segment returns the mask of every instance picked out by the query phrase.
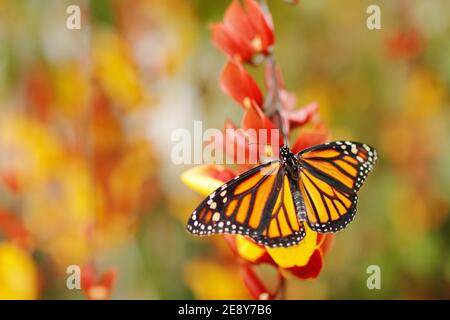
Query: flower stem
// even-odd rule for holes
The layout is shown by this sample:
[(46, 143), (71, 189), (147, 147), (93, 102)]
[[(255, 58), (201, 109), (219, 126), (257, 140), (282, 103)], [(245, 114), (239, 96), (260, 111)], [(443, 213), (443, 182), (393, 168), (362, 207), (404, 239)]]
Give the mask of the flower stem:
[(266, 0), (259, 0), (259, 2), (261, 6), (261, 7), (266, 13), (270, 14), (270, 11)]
[(281, 130), (284, 144), (289, 147), (289, 142), (288, 133), (285, 126), (285, 120), (282, 115), (281, 109), (282, 107), (279, 95), (278, 86), (277, 76), (276, 63), (272, 54), (268, 59), (268, 64), (271, 69), (271, 73), (270, 86), (265, 102), (264, 109), (268, 111), (268, 115), (278, 124), (278, 128)]
[[(285, 122), (282, 116), (281, 109), (281, 103), (278, 90), (277, 72), (276, 67), (276, 63), (274, 55), (274, 47), (272, 47), (271, 53), (268, 57), (266, 62), (271, 70), (271, 77), (269, 87), (264, 104), (264, 108), (265, 112), (277, 122), (278, 126), (282, 133), (283, 137), (283, 141), (285, 145), (289, 147), (288, 133), (285, 126)], [(270, 10), (266, 0), (259, 0), (260, 5), (266, 14), (271, 16)]]
[(286, 298), (286, 294), (287, 284), (286, 279), (279, 271), (278, 273), (278, 277), (279, 279), (278, 286), (274, 294), (275, 299), (276, 298), (278, 297), (279, 300), (285, 300)]

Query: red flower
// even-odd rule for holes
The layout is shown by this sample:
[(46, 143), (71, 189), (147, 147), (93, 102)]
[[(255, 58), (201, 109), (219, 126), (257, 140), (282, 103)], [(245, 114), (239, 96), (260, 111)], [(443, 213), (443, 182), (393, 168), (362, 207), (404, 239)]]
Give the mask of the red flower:
[[(252, 100), (251, 106), (245, 111), (241, 121), (241, 130), (230, 120), (225, 121), (224, 132), (225, 140), (224, 147), (228, 157), (236, 162), (238, 159), (238, 155), (244, 155), (244, 159), (239, 160), (244, 160), (246, 164), (256, 164), (261, 162), (261, 156), (266, 157), (274, 157), (278, 156), (279, 148), (283, 143), (283, 138), (281, 133), (274, 124), (262, 111)], [(278, 134), (276, 134), (271, 130), (278, 130)], [(274, 141), (272, 139), (279, 139)]]
[(113, 269), (109, 269), (106, 271), (99, 277), (93, 265), (89, 264), (82, 268), (81, 275), (81, 286), (86, 296), (90, 300), (102, 300), (109, 299), (112, 292), (112, 288), (116, 278), (116, 271)]
[[(279, 147), (283, 145), (283, 137), (280, 131), (278, 131), (278, 135), (274, 135), (273, 138), (278, 138), (278, 140), (272, 141), (272, 130), (279, 130), (273, 121), (267, 116), (263, 112), (255, 103), (252, 103), (251, 107), (245, 111), (241, 121), (241, 127), (245, 130), (252, 129), (257, 130), (257, 137), (256, 141), (249, 141), (258, 145), (272, 146), (273, 152), (270, 154), (274, 155), (278, 155)], [(265, 140), (262, 140), (261, 132), (259, 130), (263, 129), (267, 136)]]
[(223, 23), (217, 23), (210, 26), (212, 33), (212, 40), (214, 45), (231, 59), (236, 59), (245, 62), (250, 62), (255, 54), (262, 54), (267, 55), (270, 51), (270, 49), (274, 42), (273, 26), (271, 16), (263, 11), (259, 4), (254, 0), (243, 0), (243, 6), (239, 0), (233, 0), (225, 14)]
[(263, 102), (263, 96), (256, 82), (245, 69), (241, 63), (232, 61), (228, 61), (221, 74), (219, 83), (222, 91), (231, 97), (245, 109), (248, 109), (254, 101), (258, 106), (262, 106)]
[(224, 150), (226, 153), (227, 157), (233, 161), (233, 163), (237, 163), (239, 152), (243, 153), (246, 164), (251, 161), (249, 161), (250, 155), (250, 143), (249, 138), (244, 131), (239, 129), (231, 120), (227, 119), (224, 126), (224, 138), (225, 136)]
[(323, 257), (330, 247), (333, 239), (333, 234), (318, 234), (317, 239), (318, 248), (314, 252), (311, 256), (308, 262), (305, 266), (296, 266), (285, 269), (287, 270), (297, 277), (303, 279), (312, 279), (317, 278), (320, 273), (322, 269), (323, 263)]
[(392, 35), (386, 39), (387, 51), (388, 55), (393, 59), (409, 59), (413, 58), (417, 56), (422, 52), (423, 46), (423, 39), (420, 34), (416, 28), (411, 27), (411, 28), (404, 29), (394, 31)]
[(327, 140), (329, 134), (328, 130), (324, 125), (319, 123), (313, 129), (306, 131), (301, 132), (297, 139), (292, 148), (292, 152), (297, 153), (309, 147), (323, 143)]
[(209, 171), (209, 174), (212, 178), (220, 180), (225, 182), (230, 180), (234, 178), (236, 176), (235, 175), (230, 169), (224, 168), (210, 167), (208, 173)]
[(45, 121), (49, 115), (49, 106), (51, 105), (53, 98), (52, 88), (50, 84), (50, 76), (47, 70), (41, 65), (32, 66), (32, 70), (30, 70), (25, 79), (26, 97), (29, 104), (32, 108), (30, 111), (37, 117), (37, 119)]
[(292, 110), (281, 109), (280, 112), (284, 121), (284, 125), (287, 131), (288, 130), (302, 126), (310, 122), (317, 113), (319, 106), (315, 101), (309, 104), (298, 109)]
[(242, 120), (241, 125), (244, 130), (251, 129), (256, 129), (254, 130), (262, 129), (266, 129), (270, 130), (276, 128), (270, 120), (262, 111), (258, 105), (253, 102), (250, 106), (244, 113)]
[(22, 222), (17, 215), (5, 208), (0, 207), (0, 237), (4, 237), (9, 241), (18, 244), (21, 248), (29, 249), (33, 247), (33, 242), (31, 236), (28, 231), (24, 226)]
[[(314, 115), (316, 115), (318, 110), (318, 103), (313, 102), (299, 109), (295, 109), (297, 101), (296, 96), (287, 90), (282, 75), (281, 71), (278, 65), (274, 65), (271, 63), (267, 63), (265, 70), (265, 84), (268, 91), (278, 95), (278, 99), (281, 104), (280, 112), (284, 123), (283, 124), (286, 131), (289, 132), (291, 128), (296, 128), (310, 122)], [(272, 88), (275, 84), (277, 88)]]
[(4, 171), (5, 172), (0, 171), (0, 181), (7, 189), (9, 191), (15, 194), (19, 194), (21, 190), (21, 186), (19, 181), (18, 180), (17, 175), (12, 172)]
[[(327, 253), (332, 243), (333, 238), (333, 234), (311, 234), (307, 236), (313, 241), (308, 244), (303, 244), (301, 248), (275, 249), (267, 248), (257, 244), (250, 239), (239, 236), (227, 236), (226, 240), (235, 255), (243, 259), (246, 263), (255, 265), (264, 264), (269, 264), (281, 270), (285, 270), (302, 279), (306, 279), (317, 278), (322, 269), (324, 255)], [(290, 255), (285, 254), (290, 251)]]
[[(254, 299), (274, 299), (279, 293), (280, 287), (283, 286), (288, 272), (297, 277), (304, 280), (309, 279), (314, 279), (318, 277), (323, 267), (323, 257), (328, 251), (332, 243), (333, 238), (333, 234), (317, 234), (315, 248), (310, 255), (305, 265), (287, 267), (283, 267), (278, 263), (281, 261), (279, 257), (275, 260), (274, 252), (270, 253), (265, 247), (258, 245), (251, 241), (244, 238), (238, 239), (232, 236), (226, 236), (227, 241), (234, 254), (242, 259), (241, 268), (241, 273), (243, 281), (249, 292)], [(253, 269), (252, 265), (257, 265), (264, 263), (272, 265), (278, 269), (279, 283), (279, 288), (274, 292), (269, 291), (262, 280)]]

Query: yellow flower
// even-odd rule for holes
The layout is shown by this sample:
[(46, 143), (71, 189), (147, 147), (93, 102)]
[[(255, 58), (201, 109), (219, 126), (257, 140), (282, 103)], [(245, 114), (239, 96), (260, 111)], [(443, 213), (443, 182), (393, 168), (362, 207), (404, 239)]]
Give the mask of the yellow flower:
[(437, 114), (445, 105), (448, 94), (447, 94), (445, 86), (437, 77), (428, 70), (424, 69), (419, 69), (414, 71), (406, 82), (403, 95), (403, 108), (406, 114), (414, 118), (423, 120), (423, 119)]
[(251, 262), (257, 262), (265, 253), (265, 249), (254, 242), (247, 239), (247, 238), (243, 236), (237, 235), (236, 238), (236, 247), (238, 252), (240, 256)]
[(36, 299), (38, 295), (38, 283), (37, 270), (33, 260), (28, 253), (13, 244), (7, 243), (0, 243), (0, 299)]
[(0, 157), (8, 161), (0, 161), (0, 172), (9, 172), (16, 175), (20, 188), (30, 188), (46, 179), (52, 172), (64, 162), (63, 157), (63, 150), (59, 140), (43, 125), (36, 121), (28, 119), (24, 117), (13, 114), (5, 114), (0, 120)]
[(55, 262), (62, 266), (73, 263), (82, 264), (93, 249), (91, 245), (92, 237), (88, 233), (93, 227), (99, 212), (102, 208), (102, 204), (98, 196), (98, 192), (93, 183), (88, 167), (79, 159), (71, 158), (66, 160), (64, 166), (55, 171), (53, 175), (31, 192), (24, 199), (23, 212), (25, 225), (36, 241), (38, 246), (52, 255)]
[(286, 248), (271, 248), (267, 247), (265, 248), (258, 245), (254, 242), (243, 236), (237, 236), (236, 241), (237, 249), (240, 256), (251, 262), (257, 262), (267, 252), (269, 255), (277, 265), (283, 268), (288, 268), (296, 266), (305, 266), (314, 252), (318, 248), (317, 241), (317, 233), (313, 231), (305, 224), (306, 236), (298, 245)]
[(226, 181), (222, 181), (213, 175), (213, 171), (220, 172), (226, 170), (224, 167), (204, 165), (200, 165), (190, 169), (182, 173), (181, 179), (187, 186), (205, 196), (206, 196), (216, 189), (222, 185)]
[(248, 299), (249, 297), (242, 283), (236, 280), (239, 276), (239, 271), (235, 265), (229, 265), (208, 260), (196, 260), (190, 262), (185, 266), (183, 274), (185, 281), (192, 290), (198, 299)]
[(89, 83), (88, 76), (84, 74), (79, 65), (73, 64), (67, 64), (55, 69), (52, 79), (55, 96), (55, 107), (59, 109), (63, 115), (70, 119), (82, 116), (86, 111), (89, 106), (88, 96), (89, 90)]
[(142, 92), (138, 74), (135, 66), (132, 62), (129, 50), (123, 40), (113, 33), (108, 31), (105, 31), (95, 34), (93, 44), (93, 57), (95, 64), (95, 73), (105, 91), (112, 100), (119, 103), (128, 110), (132, 109), (140, 103), (142, 98)]

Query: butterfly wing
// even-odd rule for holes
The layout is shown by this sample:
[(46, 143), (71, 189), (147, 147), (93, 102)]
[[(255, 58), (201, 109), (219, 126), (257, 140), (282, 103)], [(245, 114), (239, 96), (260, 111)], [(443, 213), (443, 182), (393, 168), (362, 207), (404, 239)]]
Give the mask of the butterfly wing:
[(259, 235), (251, 237), (258, 243), (270, 247), (289, 247), (297, 244), (306, 236), (303, 222), (297, 218), (297, 213), (293, 195), (294, 188), (293, 187), (284, 168), (280, 168), (280, 172), (277, 178), (275, 191), (272, 198), (275, 202), (273, 207), (265, 216), (265, 222), (261, 229), (262, 231)]
[(303, 224), (297, 220), (292, 197), (284, 169), (277, 160), (254, 168), (226, 183), (210, 194), (193, 212), (187, 224), (187, 229), (190, 233), (201, 236), (224, 233), (229, 234), (242, 234), (250, 237), (260, 244), (271, 247), (288, 246), (296, 244), (302, 240), (304, 236)]
[(367, 176), (368, 172), (372, 170), (377, 158), (376, 150), (365, 144), (348, 141), (335, 141), (303, 150), (297, 156), (300, 163), (300, 189), (305, 205), (307, 221), (312, 230), (319, 232), (336, 232), (346, 227), (353, 219), (356, 213), (357, 193)]

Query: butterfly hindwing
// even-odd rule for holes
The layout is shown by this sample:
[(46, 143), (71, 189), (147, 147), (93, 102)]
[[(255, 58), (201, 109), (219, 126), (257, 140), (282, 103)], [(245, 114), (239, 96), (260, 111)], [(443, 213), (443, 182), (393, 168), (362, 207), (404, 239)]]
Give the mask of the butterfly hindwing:
[(293, 204), (292, 196), (286, 186), (287, 176), (277, 160), (252, 169), (223, 185), (209, 195), (193, 212), (187, 224), (187, 230), (194, 235), (209, 235), (221, 233), (246, 235), (263, 245), (271, 247), (288, 246), (296, 244), (301, 241), (304, 236), (303, 224), (297, 220)]
[(335, 232), (341, 230), (352, 221), (356, 212), (357, 194), (367, 175), (372, 169), (377, 157), (376, 151), (368, 145), (349, 141), (334, 141), (304, 150), (297, 155), (300, 163), (300, 177), (299, 181), (300, 189), (305, 205), (307, 221), (312, 230), (319, 232)]
[(251, 237), (258, 243), (271, 247), (286, 247), (298, 244), (305, 236), (305, 230), (302, 222), (298, 220), (290, 182), (288, 177), (283, 167), (277, 177), (278, 179), (273, 198), (275, 201), (273, 208), (266, 217), (266, 222), (259, 235)]

